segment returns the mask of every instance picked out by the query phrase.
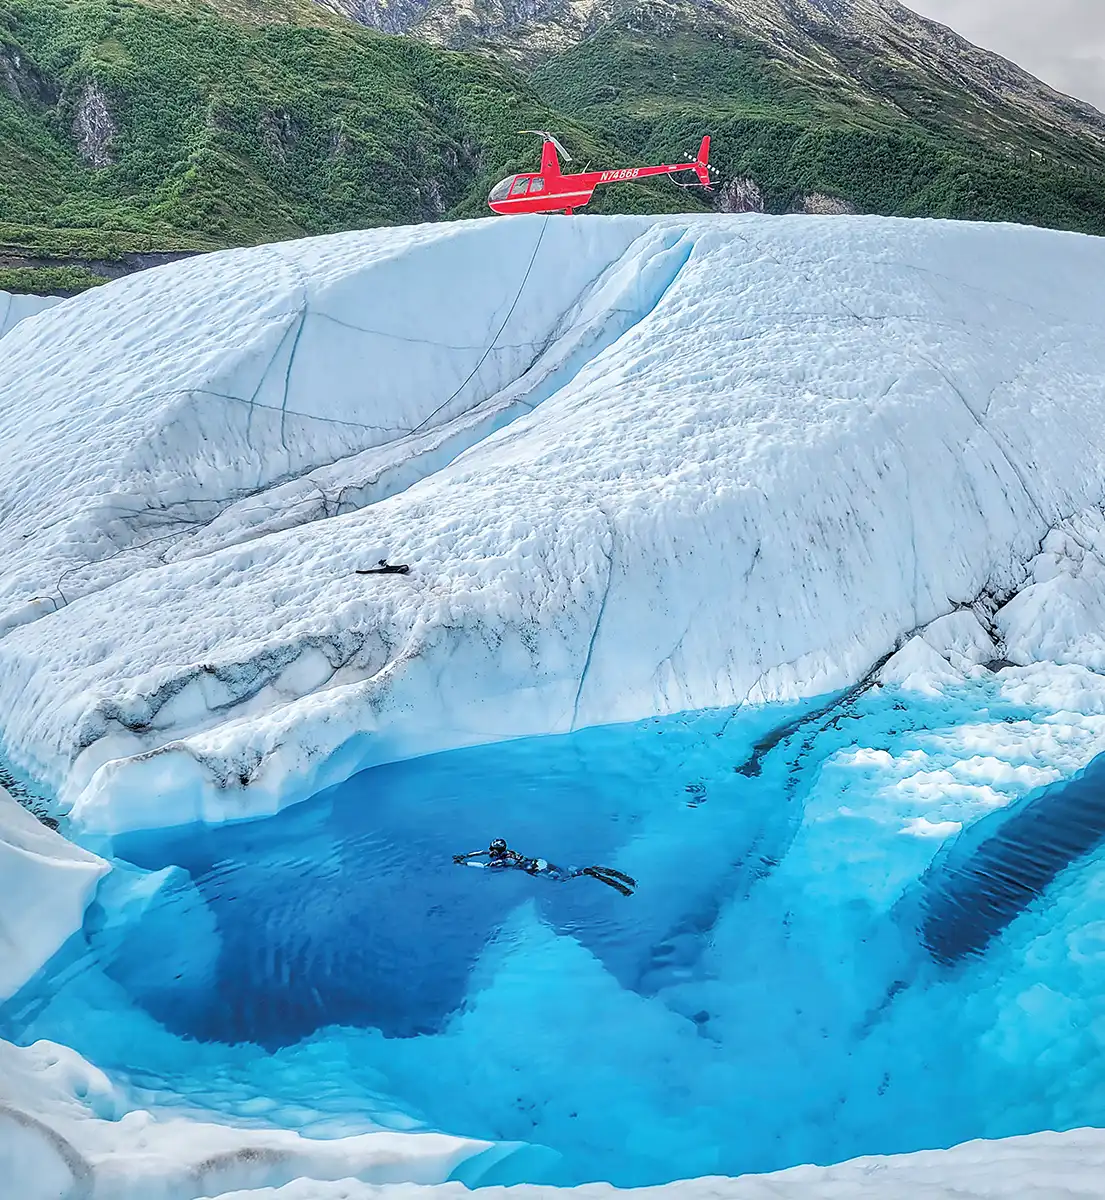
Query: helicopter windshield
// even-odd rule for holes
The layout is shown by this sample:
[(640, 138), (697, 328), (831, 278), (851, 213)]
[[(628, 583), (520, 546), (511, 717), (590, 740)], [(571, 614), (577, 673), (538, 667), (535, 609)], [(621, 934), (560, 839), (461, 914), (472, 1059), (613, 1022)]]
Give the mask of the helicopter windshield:
[(506, 199), (509, 194), (511, 186), (516, 177), (512, 176), (502, 180), (494, 186), (489, 195), (488, 200), (492, 202)]

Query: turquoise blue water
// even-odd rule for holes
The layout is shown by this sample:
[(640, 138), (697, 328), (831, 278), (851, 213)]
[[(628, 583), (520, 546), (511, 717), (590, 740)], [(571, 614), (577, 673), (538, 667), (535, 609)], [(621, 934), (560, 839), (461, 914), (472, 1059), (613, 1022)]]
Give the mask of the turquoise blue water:
[[(965, 788), (915, 789), (909, 776), (921, 759), (933, 770), (956, 761), (964, 730), (1024, 725), (1033, 718), (980, 685), (937, 701), (876, 691), (845, 703), (700, 714), (473, 749), (374, 769), (268, 820), (214, 829), (184, 828), (117, 839), (117, 863), (77, 939), (0, 1017), (5, 1037), (66, 1041), (131, 1088), (136, 1102), (181, 1103), (328, 1136), (384, 1125), (530, 1143), (546, 1151), (485, 1182), (610, 1180), (627, 1186), (711, 1173), (734, 1174), (1105, 1120), (1105, 1068), (1091, 1062), (1091, 1027), (1105, 1012), (1082, 963), (1072, 967), (1070, 928), (1101, 875), (1105, 812), (1099, 763), (1074, 782), (1033, 789), (994, 773), (1008, 803), (997, 808)], [(629, 899), (585, 876), (563, 882), (456, 866), (451, 857), (500, 836), (522, 852), (568, 866), (610, 865), (639, 880)], [(915, 818), (963, 826), (939, 837), (909, 834)], [(1071, 1002), (1040, 1009), (1040, 987)], [(1093, 967), (1105, 982), (1105, 939)], [(1037, 997), (1026, 1026), (1024, 995)]]

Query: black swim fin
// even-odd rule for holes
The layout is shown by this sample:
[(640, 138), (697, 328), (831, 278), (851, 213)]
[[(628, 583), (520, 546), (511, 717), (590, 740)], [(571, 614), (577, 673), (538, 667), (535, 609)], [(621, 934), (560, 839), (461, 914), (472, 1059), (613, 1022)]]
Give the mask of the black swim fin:
[(596, 867), (592, 869), (620, 880), (632, 886), (637, 887), (637, 881), (633, 878), (612, 868), (606, 867)]
[(357, 569), (355, 573), (362, 575), (381, 575), (398, 574), (405, 575), (409, 573), (410, 569), (409, 565), (405, 564), (400, 564), (392, 565), (381, 561), (381, 565), (375, 568), (363, 569)]
[(591, 877), (617, 890), (622, 894), (626, 896), (633, 896), (633, 890), (620, 882), (601, 873), (601, 869), (589, 867), (583, 869), (582, 873)]

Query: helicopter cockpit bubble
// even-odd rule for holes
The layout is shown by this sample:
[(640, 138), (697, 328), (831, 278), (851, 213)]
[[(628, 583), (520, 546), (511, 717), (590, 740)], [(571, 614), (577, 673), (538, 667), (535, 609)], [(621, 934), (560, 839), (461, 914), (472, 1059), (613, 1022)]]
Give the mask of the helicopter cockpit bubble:
[(510, 192), (510, 189), (516, 177), (512, 176), (502, 180), (495, 185), (489, 194), (488, 198), (489, 202), (499, 201), (507, 198)]

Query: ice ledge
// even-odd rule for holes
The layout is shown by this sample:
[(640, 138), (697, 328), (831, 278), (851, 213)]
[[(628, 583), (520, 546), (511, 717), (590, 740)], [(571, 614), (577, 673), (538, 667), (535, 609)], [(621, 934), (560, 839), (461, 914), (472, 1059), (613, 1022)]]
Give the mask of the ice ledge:
[(0, 290), (0, 337), (4, 337), (20, 322), (62, 302), (59, 298), (30, 295), (14, 295)]
[(108, 871), (108, 863), (76, 846), (46, 827), (16, 802), (4, 788), (0, 787), (0, 901), (0, 1001), (12, 995), (43, 966), (54, 952), (81, 924), (84, 912), (100, 877)]
[(0, 1040), (0, 1175), (5, 1181), (5, 1195), (26, 1200), (190, 1200), (235, 1188), (279, 1184), (298, 1179), (315, 1189), (324, 1181), (351, 1178), (378, 1184), (408, 1181), (424, 1184), (447, 1180), (466, 1162), (474, 1181), (519, 1148), (434, 1133), (400, 1133), (382, 1130), (333, 1140), (313, 1140), (287, 1130), (245, 1129), (135, 1110), (128, 1111), (107, 1077), (71, 1049), (44, 1041), (22, 1049)]
[[(973, 1141), (951, 1149), (888, 1157), (868, 1156), (830, 1167), (803, 1166), (768, 1175), (733, 1178), (707, 1177), (653, 1187), (622, 1191), (606, 1184), (585, 1185), (568, 1190), (532, 1185), (481, 1188), (480, 1200), (563, 1200), (567, 1194), (577, 1200), (808, 1200), (1100, 1200), (1105, 1169), (1105, 1130), (1084, 1129), (1063, 1133), (1045, 1133), (996, 1141)], [(300, 1180), (281, 1187), (228, 1192), (211, 1200), (462, 1200), (472, 1194), (456, 1183), (430, 1187), (411, 1184), (376, 1186), (351, 1180), (328, 1183)]]

